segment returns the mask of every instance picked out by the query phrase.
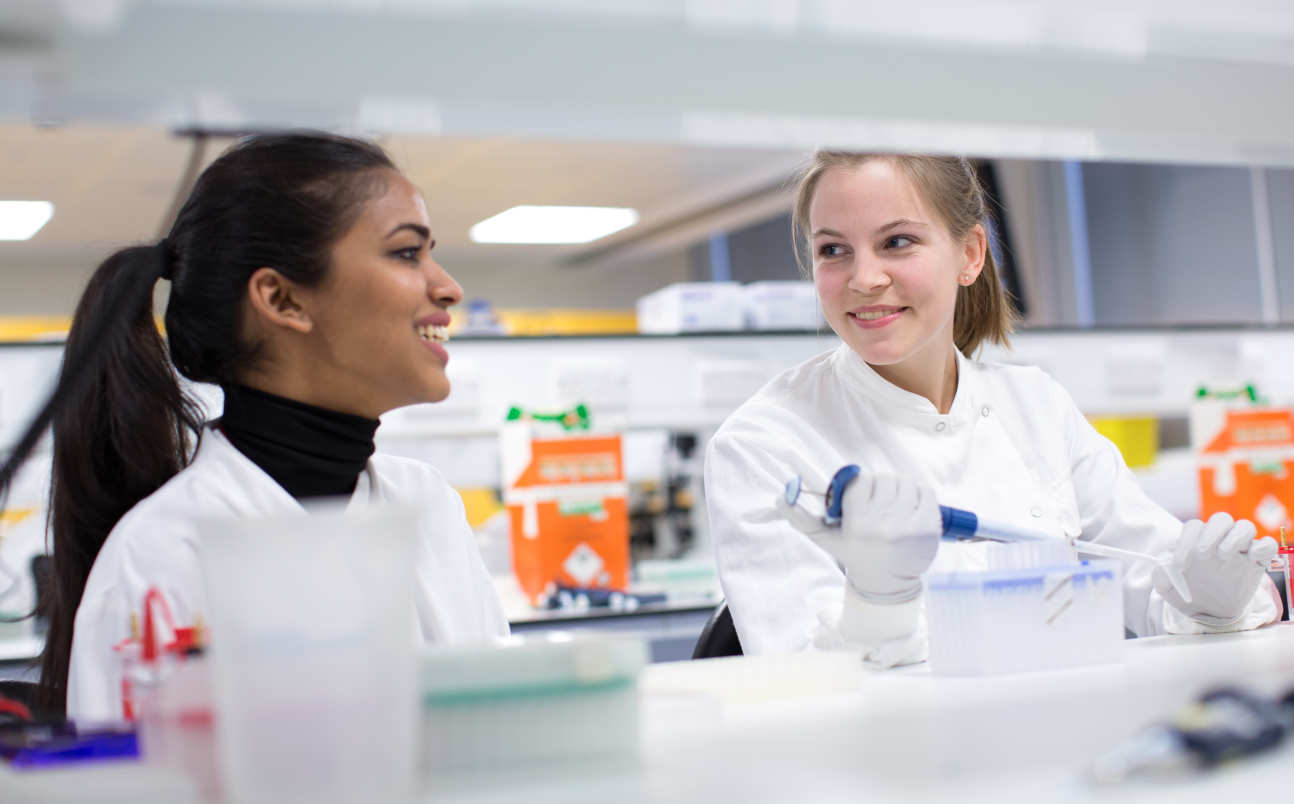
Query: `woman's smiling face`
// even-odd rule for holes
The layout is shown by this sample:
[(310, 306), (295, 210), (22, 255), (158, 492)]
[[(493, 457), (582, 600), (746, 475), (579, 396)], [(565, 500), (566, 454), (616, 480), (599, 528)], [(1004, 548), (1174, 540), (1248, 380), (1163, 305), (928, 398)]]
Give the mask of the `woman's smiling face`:
[(954, 238), (903, 171), (892, 161), (879, 157), (855, 166), (830, 167), (819, 177), (808, 211), (814, 281), (824, 314), (834, 331), (864, 360), (875, 367), (904, 365), (949, 360), (953, 346), (953, 321), (959, 287), (975, 281), (982, 265), (970, 243)]
[(342, 396), (331, 405), (338, 409), (374, 418), (388, 410), (408, 404), (441, 401), (451, 390), (446, 372), (448, 354), (444, 346), (450, 319), (448, 308), (462, 300), (462, 288), (430, 255), (434, 243), (424, 201), (417, 189), (398, 172), (385, 175), (385, 190), (367, 202), (357, 220), (332, 247), (329, 274), (318, 287), (304, 290), (314, 325), (314, 357), (318, 371), (316, 382), (333, 384), (329, 396)]

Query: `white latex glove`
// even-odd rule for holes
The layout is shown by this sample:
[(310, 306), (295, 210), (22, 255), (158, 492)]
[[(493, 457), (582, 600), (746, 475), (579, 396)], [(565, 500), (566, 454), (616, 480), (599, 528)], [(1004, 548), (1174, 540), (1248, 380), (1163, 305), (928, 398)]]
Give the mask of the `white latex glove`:
[(933, 491), (897, 477), (860, 474), (847, 486), (842, 499), (842, 520), (839, 527), (827, 527), (801, 509), (789, 505), (779, 497), (778, 508), (792, 523), (830, 553), (842, 566), (849, 584), (866, 602), (882, 604), (900, 604), (916, 599), (922, 590), (920, 577), (933, 561), (938, 549), (943, 523)]
[(1277, 554), (1278, 544), (1268, 536), (1255, 541), (1256, 527), (1248, 520), (1235, 521), (1227, 513), (1216, 513), (1206, 523), (1194, 519), (1185, 523), (1171, 560), (1180, 567), (1192, 596), (1190, 603), (1184, 602), (1161, 568), (1156, 567), (1153, 573), (1154, 586), (1167, 603), (1190, 618), (1212, 627), (1225, 627), (1236, 623), (1244, 614), (1266, 570), (1268, 562)]

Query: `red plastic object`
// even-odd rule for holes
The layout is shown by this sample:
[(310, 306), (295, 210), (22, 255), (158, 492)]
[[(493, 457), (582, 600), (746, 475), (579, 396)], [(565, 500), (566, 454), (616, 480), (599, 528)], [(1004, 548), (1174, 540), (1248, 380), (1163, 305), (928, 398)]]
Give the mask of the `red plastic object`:
[[(177, 631), (171, 611), (165, 598), (157, 587), (150, 587), (144, 598), (144, 625), (142, 658), (146, 662), (155, 662), (158, 655), (158, 647), (154, 616), (154, 604), (160, 605), (164, 622), (173, 632)], [(162, 646), (164, 650), (169, 646)]]
[(0, 696), (0, 713), (5, 713), (12, 714), (27, 722), (31, 722), (33, 719), (32, 713), (28, 707), (20, 702)]

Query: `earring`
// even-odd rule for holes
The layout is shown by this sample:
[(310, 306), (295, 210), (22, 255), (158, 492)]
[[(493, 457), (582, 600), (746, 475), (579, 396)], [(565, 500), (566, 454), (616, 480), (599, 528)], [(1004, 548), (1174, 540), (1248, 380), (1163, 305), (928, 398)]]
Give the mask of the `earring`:
[(969, 274), (963, 274), (960, 276), (960, 280), (963, 285), (969, 285), (971, 282), (971, 278)]

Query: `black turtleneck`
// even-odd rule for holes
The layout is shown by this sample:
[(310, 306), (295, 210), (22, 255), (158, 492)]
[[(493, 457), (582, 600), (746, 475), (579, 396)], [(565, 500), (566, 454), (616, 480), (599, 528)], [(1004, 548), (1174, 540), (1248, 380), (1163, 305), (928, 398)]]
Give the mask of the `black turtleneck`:
[(243, 386), (224, 387), (225, 405), (219, 427), (234, 446), (297, 499), (350, 495), (375, 448), (373, 438), (379, 422), (355, 415), (339, 413)]

